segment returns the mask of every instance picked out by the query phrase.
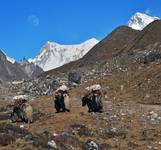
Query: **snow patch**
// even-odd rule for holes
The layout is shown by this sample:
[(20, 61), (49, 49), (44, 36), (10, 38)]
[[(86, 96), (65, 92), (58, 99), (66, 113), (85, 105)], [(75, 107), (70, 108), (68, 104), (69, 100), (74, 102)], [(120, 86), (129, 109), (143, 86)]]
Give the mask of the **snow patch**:
[(14, 59), (9, 57), (10, 56), (6, 56), (6, 59), (13, 64), (15, 63), (15, 60)]

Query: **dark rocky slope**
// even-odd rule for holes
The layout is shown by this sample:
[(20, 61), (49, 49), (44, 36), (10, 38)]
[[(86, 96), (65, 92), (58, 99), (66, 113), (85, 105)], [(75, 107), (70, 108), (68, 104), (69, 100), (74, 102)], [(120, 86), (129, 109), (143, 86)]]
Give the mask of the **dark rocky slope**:
[(27, 78), (27, 74), (22, 70), (19, 64), (15, 62), (14, 64), (13, 64), (7, 60), (6, 56), (1, 50), (0, 52), (0, 80), (3, 81), (13, 80), (17, 80), (25, 78)]

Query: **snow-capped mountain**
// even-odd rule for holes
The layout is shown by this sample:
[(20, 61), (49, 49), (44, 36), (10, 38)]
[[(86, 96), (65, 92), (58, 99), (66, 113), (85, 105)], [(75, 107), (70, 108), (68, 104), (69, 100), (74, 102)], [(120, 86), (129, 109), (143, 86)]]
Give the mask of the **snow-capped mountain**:
[(13, 64), (15, 63), (15, 60), (12, 58), (8, 56), (6, 56), (7, 60)]
[(39, 66), (45, 71), (47, 71), (61, 66), (72, 61), (73, 61), (77, 60), (81, 58), (95, 45), (100, 41), (96, 40), (98, 39), (92, 38), (80, 44), (70, 45), (62, 45), (55, 42), (50, 42), (48, 41), (41, 49), (39, 54), (32, 60), (28, 60), (34, 62), (34, 64)]
[(4, 51), (0, 50), (6, 57), (7, 61), (8, 61), (13, 64), (16, 62), (14, 59), (8, 56), (7, 55)]
[(136, 30), (141, 30), (149, 24), (155, 20), (161, 19), (157, 17), (155, 17), (149, 16), (149, 15), (138, 12), (134, 14), (131, 18), (128, 24), (128, 26)]

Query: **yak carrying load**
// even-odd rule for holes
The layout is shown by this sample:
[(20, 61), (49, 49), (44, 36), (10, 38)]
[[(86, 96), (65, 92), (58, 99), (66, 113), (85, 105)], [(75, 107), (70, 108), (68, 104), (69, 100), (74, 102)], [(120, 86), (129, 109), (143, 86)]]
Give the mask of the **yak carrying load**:
[(86, 91), (82, 98), (82, 106), (83, 106), (87, 105), (88, 107), (88, 112), (102, 112), (103, 110), (102, 111), (103, 107), (102, 102), (101, 98), (102, 100), (102, 95), (101, 88), (100, 84), (95, 84), (93, 85), (92, 85), (88, 87), (85, 88)]
[(13, 109), (11, 114), (11, 118), (12, 122), (26, 122), (31, 123), (33, 120), (33, 111), (32, 107), (29, 103), (28, 100), (28, 96), (24, 95), (17, 95), (19, 96), (14, 96), (12, 102), (13, 104), (12, 105)]
[(53, 97), (54, 105), (57, 113), (62, 112), (70, 112), (70, 103), (68, 91), (69, 90), (67, 86), (65, 85), (60, 86), (55, 92), (54, 90)]

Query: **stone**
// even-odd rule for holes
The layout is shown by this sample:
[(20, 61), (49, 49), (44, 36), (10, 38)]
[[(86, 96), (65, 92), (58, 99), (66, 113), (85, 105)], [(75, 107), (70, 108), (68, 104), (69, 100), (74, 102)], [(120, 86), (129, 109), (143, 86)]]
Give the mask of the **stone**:
[(85, 144), (85, 150), (99, 150), (99, 148), (98, 144), (91, 140), (88, 140)]
[(80, 73), (76, 72), (70, 72), (68, 75), (68, 81), (69, 85), (73, 83), (80, 84), (81, 82), (81, 77)]
[(97, 133), (99, 137), (104, 138), (112, 138), (119, 137), (123, 139), (126, 138), (126, 134), (128, 134), (124, 131), (122, 131), (116, 128), (111, 128), (107, 129), (102, 129), (98, 130), (98, 133)]
[(54, 140), (52, 140), (47, 143), (50, 147), (57, 149), (57, 148), (56, 144)]
[(152, 52), (150, 53), (144, 57), (144, 64), (150, 64), (152, 62), (158, 60), (156, 59), (161, 59), (161, 55), (160, 52)]

